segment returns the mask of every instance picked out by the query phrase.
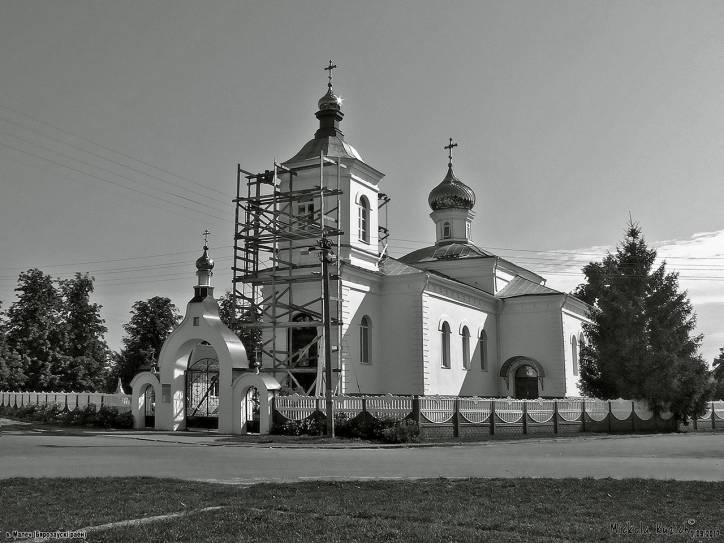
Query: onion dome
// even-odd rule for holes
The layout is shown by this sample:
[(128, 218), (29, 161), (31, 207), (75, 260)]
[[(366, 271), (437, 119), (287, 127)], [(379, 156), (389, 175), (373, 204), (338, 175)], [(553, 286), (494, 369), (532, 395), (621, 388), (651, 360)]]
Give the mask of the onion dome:
[(469, 210), (472, 209), (475, 203), (475, 195), (472, 189), (456, 177), (453, 172), (451, 163), (449, 164), (447, 174), (441, 183), (434, 188), (430, 193), (428, 199), (429, 205), (433, 211), (442, 209), (457, 208)]
[(208, 247), (204, 244), (204, 251), (201, 257), (196, 260), (196, 264), (197, 270), (202, 271), (208, 271), (212, 270), (214, 266), (214, 262), (208, 255), (207, 250), (208, 252)]
[(327, 110), (341, 110), (341, 99), (333, 91), (331, 84), (330, 84), (326, 93), (324, 96), (322, 96), (318, 102), (318, 106), (320, 111)]

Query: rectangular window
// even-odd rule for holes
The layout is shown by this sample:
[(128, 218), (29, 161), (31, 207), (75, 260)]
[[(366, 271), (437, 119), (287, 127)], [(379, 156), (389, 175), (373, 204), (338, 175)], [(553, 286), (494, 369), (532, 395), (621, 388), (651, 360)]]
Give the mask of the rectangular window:
[(296, 204), (295, 214), (296, 218), (295, 222), (295, 226), (299, 228), (306, 229), (315, 222), (315, 217), (314, 200), (306, 200)]
[(199, 317), (193, 317), (193, 326), (199, 326)]

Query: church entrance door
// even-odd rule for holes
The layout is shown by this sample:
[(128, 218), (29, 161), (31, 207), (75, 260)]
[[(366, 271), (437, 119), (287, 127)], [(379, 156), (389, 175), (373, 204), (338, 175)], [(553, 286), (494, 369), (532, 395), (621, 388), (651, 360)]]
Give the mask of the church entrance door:
[(516, 370), (515, 377), (515, 397), (518, 399), (536, 399), (539, 397), (538, 388), (538, 372), (531, 366), (527, 365), (523, 365)]
[(219, 405), (219, 374), (218, 361), (210, 358), (197, 360), (186, 372), (185, 381), (186, 427), (209, 428), (218, 429)]

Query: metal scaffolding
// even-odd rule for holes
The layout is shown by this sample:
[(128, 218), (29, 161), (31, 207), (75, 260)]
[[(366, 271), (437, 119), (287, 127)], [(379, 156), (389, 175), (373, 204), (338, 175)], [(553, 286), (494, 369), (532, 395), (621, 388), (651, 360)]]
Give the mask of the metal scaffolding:
[[(346, 167), (336, 159), (321, 154), (318, 165), (291, 168), (275, 163), (273, 169), (256, 174), (245, 171), (238, 164), (235, 221), (233, 280), (233, 293), (237, 319), (236, 328), (245, 331), (250, 360), (260, 371), (272, 373), (283, 385), (307, 394), (321, 395), (325, 388), (324, 343), (330, 341), (332, 369), (338, 377), (341, 371), (342, 319), (340, 259), (336, 258), (328, 267), (330, 284), (329, 303), (330, 338), (325, 338), (322, 263), (313, 253), (331, 241), (334, 254), (340, 256), (340, 196), (344, 193), (340, 188), (341, 169)], [(297, 178), (301, 171), (319, 168), (319, 183), (312, 187), (308, 181), (301, 186)], [(338, 387), (339, 377), (332, 384), (333, 389)]]

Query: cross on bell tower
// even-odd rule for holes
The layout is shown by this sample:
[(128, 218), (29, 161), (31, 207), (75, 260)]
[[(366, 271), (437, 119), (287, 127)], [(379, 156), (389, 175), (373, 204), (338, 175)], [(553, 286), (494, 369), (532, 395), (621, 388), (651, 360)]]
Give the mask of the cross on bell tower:
[(328, 72), (328, 89), (332, 89), (333, 85), (332, 84), (333, 70), (337, 68), (337, 64), (333, 64), (333, 62), (330, 58), (328, 66), (324, 67), (323, 69)]
[(453, 139), (449, 137), (449, 144), (446, 146), (444, 146), (444, 149), (446, 149), (450, 152), (448, 153), (449, 161), (448, 166), (452, 168), (452, 150), (453, 148), (458, 146), (458, 143), (453, 143)]

